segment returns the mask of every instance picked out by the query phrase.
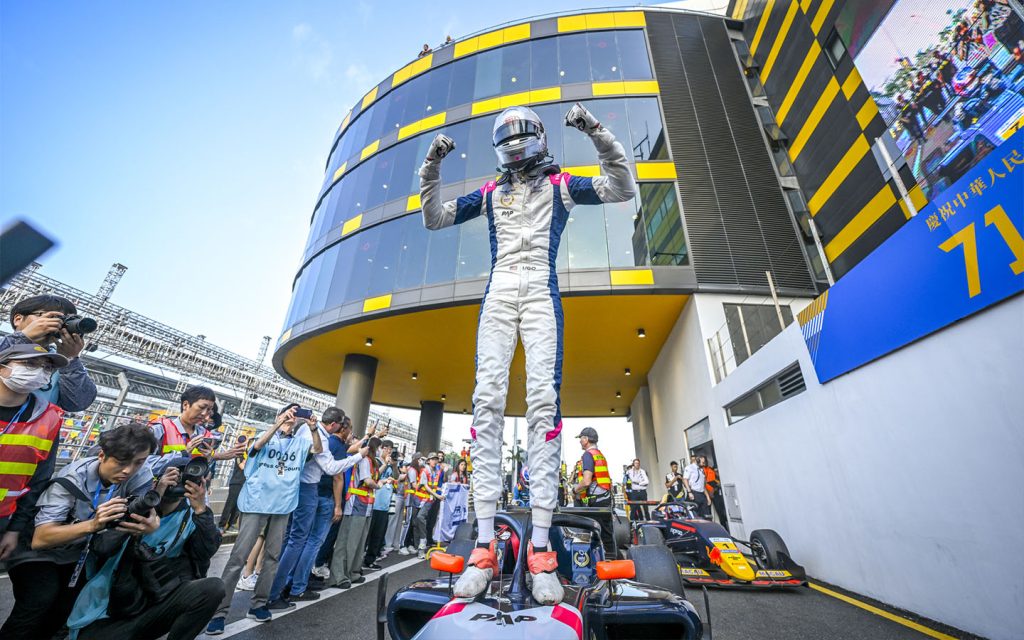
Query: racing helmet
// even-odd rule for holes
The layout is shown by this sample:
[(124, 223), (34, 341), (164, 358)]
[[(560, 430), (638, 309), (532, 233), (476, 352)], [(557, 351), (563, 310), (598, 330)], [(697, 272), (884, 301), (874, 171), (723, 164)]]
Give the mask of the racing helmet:
[(532, 109), (522, 106), (516, 106), (507, 109), (497, 116), (493, 128), (493, 144), (500, 164), (503, 168), (513, 171), (518, 171), (529, 168), (543, 160), (548, 153), (545, 128), (540, 118)]

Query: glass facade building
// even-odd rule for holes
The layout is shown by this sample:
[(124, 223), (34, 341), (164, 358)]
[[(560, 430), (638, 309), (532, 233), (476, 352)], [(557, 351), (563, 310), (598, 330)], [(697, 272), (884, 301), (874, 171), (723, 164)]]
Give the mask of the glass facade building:
[[(432, 139), (441, 132), (455, 140), (457, 149), (442, 162), (442, 197), (447, 200), (479, 188), (499, 172), (490, 137), (495, 116), (510, 105), (529, 105), (546, 124), (550, 152), (565, 172), (591, 177), (601, 172), (591, 140), (564, 125), (564, 115), (577, 100), (591, 110), (625, 147), (638, 186), (636, 198), (626, 203), (577, 207), (567, 223), (556, 264), (563, 297), (586, 296), (590, 303), (603, 301), (610, 308), (635, 295), (680, 297), (704, 287), (745, 285), (700, 277), (700, 265), (711, 265), (722, 256), (693, 257), (687, 231), (692, 219), (700, 235), (706, 213), (703, 200), (694, 201), (692, 218), (678, 170), (695, 160), (680, 134), (666, 124), (666, 90), (652, 50), (649, 21), (661, 18), (658, 12), (629, 11), (544, 18), (501, 28), (455, 42), (405, 66), (373, 88), (346, 114), (330, 147), (322, 186), (310, 219), (308, 238), (275, 356), (275, 368), (290, 379), (333, 393), (336, 376), (320, 374), (320, 366), (340, 371), (340, 353), (324, 353), (336, 349), (350, 353), (352, 336), (366, 332), (366, 354), (372, 347), (368, 329), (381, 319), (480, 303), (491, 263), (485, 218), (437, 231), (425, 230), (420, 212), (418, 171)], [(400, 397), (394, 388), (374, 394), (377, 402), (415, 407), (422, 397)], [(757, 194), (749, 196), (749, 222), (757, 223)], [(402, 370), (420, 370), (414, 348)], [(813, 289), (800, 256), (805, 272), (795, 288)], [(707, 150), (726, 141), (704, 139)], [(471, 361), (461, 373), (472, 382)], [(703, 107), (691, 98), (698, 120)], [(458, 407), (465, 408), (468, 398), (460, 397)], [(736, 63), (733, 50), (722, 49)], [(738, 62), (734, 74), (743, 82)], [(755, 152), (768, 156), (763, 144)]]

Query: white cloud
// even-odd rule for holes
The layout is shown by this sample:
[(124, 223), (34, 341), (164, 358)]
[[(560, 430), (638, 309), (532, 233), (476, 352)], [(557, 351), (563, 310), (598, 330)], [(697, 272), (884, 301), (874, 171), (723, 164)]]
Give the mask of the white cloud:
[(375, 77), (363, 63), (355, 62), (351, 62), (347, 67), (344, 73), (345, 78), (349, 81), (351, 87), (355, 90), (361, 91), (363, 87), (369, 88), (375, 82)]
[(328, 76), (333, 58), (333, 51), (328, 41), (320, 35), (308, 23), (299, 23), (292, 28), (292, 35), (298, 64), (315, 80), (322, 80)]

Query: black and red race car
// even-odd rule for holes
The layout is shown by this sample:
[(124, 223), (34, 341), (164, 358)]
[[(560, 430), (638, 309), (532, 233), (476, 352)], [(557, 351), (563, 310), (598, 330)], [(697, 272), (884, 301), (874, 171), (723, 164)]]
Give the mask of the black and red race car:
[(771, 529), (759, 529), (751, 532), (749, 541), (735, 538), (719, 524), (696, 516), (697, 504), (690, 502), (669, 502), (665, 503), (647, 503), (658, 505), (651, 512), (652, 519), (632, 522), (633, 543), (640, 545), (662, 545), (671, 550), (679, 567), (679, 573), (686, 583), (697, 586), (767, 588), (782, 588), (807, 586), (805, 569), (795, 562), (780, 535)]
[(460, 529), (446, 553), (433, 553), (430, 566), (448, 576), (415, 582), (399, 590), (385, 606), (387, 587), (383, 575), (379, 589), (378, 639), (383, 639), (385, 627), (393, 640), (520, 640), (543, 638), (550, 640), (648, 640), (666, 638), (696, 640), (703, 636), (703, 624), (693, 606), (685, 599), (683, 586), (670, 553), (663, 545), (631, 547), (629, 560), (606, 561), (599, 522), (576, 511), (572, 514), (554, 514), (550, 540), (558, 555), (558, 572), (567, 593), (561, 604), (543, 607), (534, 601), (529, 592), (525, 541), (530, 539), (530, 512), (501, 512), (496, 515), (499, 567), (488, 591), (478, 598), (462, 599), (452, 597), (452, 582), (474, 546), (475, 535), (471, 524)]

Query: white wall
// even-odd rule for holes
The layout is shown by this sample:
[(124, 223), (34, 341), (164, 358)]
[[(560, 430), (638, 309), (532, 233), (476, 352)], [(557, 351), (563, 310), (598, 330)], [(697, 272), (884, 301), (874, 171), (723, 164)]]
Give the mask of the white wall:
[[(818, 382), (797, 324), (789, 327), (706, 394), (698, 393), (706, 381), (686, 378), (695, 388), (676, 393), (692, 363), (658, 361), (649, 378), (658, 434), (690, 424), (696, 414), (707, 412), (724, 483), (736, 483), (746, 531), (769, 527), (781, 533), (794, 556), (814, 577), (974, 633), (996, 638), (1017, 637), (1024, 622), (1024, 492), (1024, 295), (1014, 298), (821, 386)], [(800, 363), (808, 390), (734, 425), (727, 425), (722, 407), (794, 362)], [(694, 318), (680, 317), (680, 337), (661, 356), (691, 358), (699, 345), (677, 343), (697, 340)]]

